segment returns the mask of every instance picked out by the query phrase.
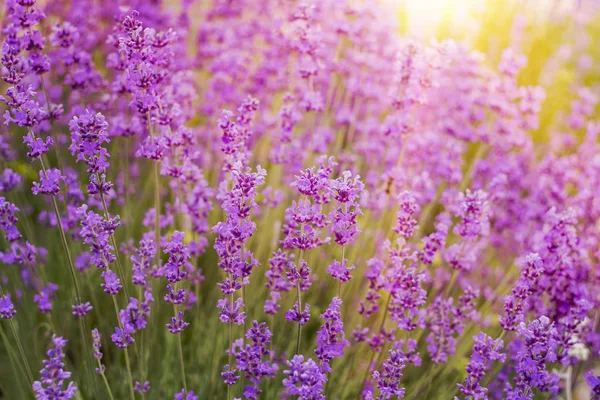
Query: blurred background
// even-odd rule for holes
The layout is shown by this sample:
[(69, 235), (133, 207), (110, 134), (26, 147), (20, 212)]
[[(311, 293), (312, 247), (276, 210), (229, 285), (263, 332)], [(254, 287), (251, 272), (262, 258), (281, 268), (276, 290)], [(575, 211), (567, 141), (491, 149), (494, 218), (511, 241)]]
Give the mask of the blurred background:
[(519, 84), (524, 85), (540, 85), (545, 89), (546, 95), (540, 118), (540, 128), (533, 134), (537, 141), (551, 141), (555, 123), (565, 115), (578, 94), (578, 89), (587, 85), (597, 94), (599, 78), (597, 63), (599, 56), (598, 39), (600, 35), (600, 2), (593, 0), (381, 0), (398, 22), (398, 29), (402, 35), (428, 42), (452, 39), (466, 43), (471, 47), (481, 52), (490, 65), (497, 65), (502, 51), (510, 46), (526, 56), (529, 62), (519, 75)]

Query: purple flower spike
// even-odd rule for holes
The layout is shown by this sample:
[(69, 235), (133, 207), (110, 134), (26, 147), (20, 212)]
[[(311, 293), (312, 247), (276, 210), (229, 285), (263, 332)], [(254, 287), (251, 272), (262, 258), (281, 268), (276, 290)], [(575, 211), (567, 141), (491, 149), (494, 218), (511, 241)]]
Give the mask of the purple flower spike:
[(11, 300), (10, 294), (3, 295), (5, 296), (0, 297), (0, 317), (3, 319), (9, 319), (13, 318), (16, 314), (16, 311), (13, 304)]
[(69, 382), (66, 388), (63, 388), (65, 381), (71, 377), (71, 373), (65, 370), (65, 365), (63, 361), (65, 355), (63, 351), (67, 341), (60, 337), (53, 335), (52, 339), (53, 347), (46, 353), (47, 357), (43, 362), (44, 368), (40, 371), (41, 379), (33, 383), (33, 390), (38, 400), (70, 399), (75, 397), (77, 388), (73, 382)]
[(122, 287), (120, 280), (114, 272), (110, 270), (107, 270), (102, 272), (101, 276), (104, 278), (105, 282), (101, 286), (105, 293), (112, 295), (118, 294)]
[(81, 317), (85, 316), (88, 312), (92, 310), (93, 308), (90, 303), (91, 302), (88, 302), (79, 304), (75, 305), (72, 305), (73, 315), (78, 316), (76, 317)]
[(283, 380), (283, 385), (288, 391), (290, 395), (297, 396), (304, 399), (323, 400), (326, 398), (322, 393), (327, 379), (325, 374), (321, 369), (319, 365), (311, 359), (304, 361), (303, 355), (296, 355), (290, 360), (286, 361), (289, 369), (283, 371), (287, 377)]
[(171, 323), (167, 324), (170, 333), (175, 334), (177, 334), (181, 332), (189, 326), (189, 323), (183, 321), (184, 312), (179, 311), (176, 317), (170, 317)]

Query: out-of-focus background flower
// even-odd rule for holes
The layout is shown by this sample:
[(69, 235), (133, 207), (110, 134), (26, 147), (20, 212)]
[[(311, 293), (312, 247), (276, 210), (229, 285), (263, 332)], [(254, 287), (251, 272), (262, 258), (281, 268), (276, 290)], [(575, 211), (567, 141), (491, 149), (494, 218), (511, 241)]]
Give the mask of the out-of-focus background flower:
[(585, 86), (594, 87), (600, 83), (600, 76), (597, 64), (600, 54), (599, 42), (600, 34), (600, 2), (589, 0), (381, 0), (384, 5), (398, 22), (400, 35), (421, 40), (425, 42), (453, 39), (464, 43), (481, 52), (490, 65), (497, 65), (503, 50), (511, 47), (527, 56), (527, 63), (518, 76), (519, 85), (539, 85), (545, 88), (546, 94), (540, 115), (540, 128), (533, 134), (537, 141), (549, 141), (551, 137), (551, 126), (566, 113), (577, 94), (577, 88)]

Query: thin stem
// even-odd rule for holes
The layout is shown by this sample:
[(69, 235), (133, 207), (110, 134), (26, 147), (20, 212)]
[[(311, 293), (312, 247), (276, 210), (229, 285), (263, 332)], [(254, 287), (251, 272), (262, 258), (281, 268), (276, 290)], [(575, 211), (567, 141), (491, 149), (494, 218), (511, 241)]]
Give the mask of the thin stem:
[[(302, 313), (301, 292), (300, 279), (296, 279), (296, 283), (297, 294), (298, 312), (299, 317)], [(299, 319), (298, 324), (297, 337), (296, 350), (296, 354), (300, 354), (300, 346), (302, 330), (302, 325)], [(296, 269), (301, 267), (303, 256), (303, 252), (301, 249)]]
[[(17, 357), (14, 353), (14, 350), (1, 324), (0, 325), (0, 336), (1, 336), (8, 353), (10, 361), (12, 365), (15, 375), (16, 381), (19, 381), (19, 376), (16, 372), (17, 368), (22, 372), (22, 367), (17, 361)], [(22, 396), (22, 389), (20, 383), (18, 386)]]
[[(104, 373), (103, 371), (101, 374), (101, 375), (106, 388), (108, 393), (111, 400), (114, 400), (114, 397), (111, 390), (110, 386)], [(102, 366), (99, 359), (97, 360), (99, 370), (100, 368), (101, 370)]]
[[(181, 332), (176, 334), (178, 344), (179, 360), (181, 371), (183, 384), (185, 392), (187, 393), (187, 383), (185, 369), (185, 365), (183, 355), (182, 343), (181, 336)], [(178, 317), (177, 312), (177, 306), (174, 302), (173, 305), (174, 317), (176, 318)], [(177, 282), (174, 285), (174, 292), (177, 293)]]
[[(129, 383), (129, 388), (131, 400), (135, 400), (134, 387), (131, 370), (130, 362), (127, 348), (125, 346), (124, 351), (127, 371)], [(117, 318), (117, 321), (120, 329), (123, 330), (123, 328), (119, 313), (118, 305), (115, 296), (111, 296), (112, 300), (113, 300), (113, 304)]]
[[(114, 248), (115, 256), (119, 275), (122, 282), (125, 293), (128, 301), (130, 297), (127, 288), (126, 281), (123, 267), (121, 263), (119, 254), (119, 250), (114, 234), (110, 235), (111, 242)], [(110, 219), (110, 216), (104, 194), (100, 191), (100, 196), (103, 207), (104, 216), (106, 220)], [(98, 181), (100, 181), (100, 177), (96, 174)]]
[[(365, 387), (369, 372), (370, 372), (372, 362), (373, 362), (376, 353), (374, 351), (371, 358), (364, 375), (361, 388), (359, 395), (362, 393)], [(381, 332), (385, 324), (387, 317), (388, 313), (389, 305), (391, 301), (391, 295), (388, 295), (388, 297), (385, 308), (383, 317), (381, 322), (379, 328), (378, 332)], [(382, 351), (383, 353), (383, 348)]]
[(9, 319), (9, 324), (16, 341), (18, 350), (23, 361), (28, 377), (30, 383), (33, 383), (34, 380), (32, 372), (21, 342), (20, 337), (17, 332), (13, 319)]
[(443, 297), (448, 297), (450, 294), (457, 278), (458, 272), (459, 271), (455, 269), (452, 273), (449, 281), (443, 292)]
[[(345, 268), (345, 246), (342, 246), (342, 267)], [(341, 280), (338, 280), (337, 297), (341, 299)]]
[(572, 400), (572, 365), (567, 368), (566, 376), (565, 391), (566, 396), (566, 400)]
[[(66, 254), (70, 269), (71, 277), (72, 278), (76, 294), (76, 303), (81, 302), (81, 297), (76, 275), (75, 272), (75, 268), (68, 244), (63, 226), (61, 217), (55, 197), (51, 195), (51, 200), (57, 221), (58, 229), (59, 227), (60, 236), (63, 247)], [(41, 157), (39, 159), (43, 174), (46, 179), (47, 177), (47, 171), (44, 163)]]
[(130, 396), (132, 400), (135, 400), (135, 397), (134, 388), (131, 370), (130, 362), (127, 348), (124, 349), (124, 350), (126, 365), (128, 375), (129, 383), (129, 388)]
[[(232, 369), (232, 361), (233, 352), (232, 354), (233, 342), (233, 321), (232, 319), (234, 303), (234, 296), (232, 291), (230, 294), (230, 310), (229, 333), (229, 340), (228, 361), (229, 371), (233, 370)], [(227, 396), (228, 400), (230, 400), (231, 385), (227, 384)], [(230, 272), (229, 277), (230, 281), (234, 280)]]
[[(19, 352), (26, 370), (30, 384), (34, 381), (32, 372), (30, 367), (21, 342), (15, 326), (13, 318), (7, 318), (12, 332), (15, 338)], [(5, 293), (0, 285), (0, 295), (5, 298)]]

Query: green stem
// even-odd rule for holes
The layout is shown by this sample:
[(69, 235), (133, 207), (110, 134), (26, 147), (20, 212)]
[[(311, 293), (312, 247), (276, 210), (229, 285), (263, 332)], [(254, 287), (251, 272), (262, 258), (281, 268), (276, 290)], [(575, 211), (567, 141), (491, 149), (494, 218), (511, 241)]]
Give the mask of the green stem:
[[(114, 248), (115, 257), (119, 275), (128, 301), (130, 297), (127, 288), (125, 276), (124, 269), (120, 260), (119, 250), (114, 234), (110, 235), (111, 242)], [(103, 210), (105, 219), (110, 219), (110, 216), (104, 194), (100, 192), (101, 201), (103, 206)], [(98, 181), (100, 180), (100, 177), (96, 174)]]
[[(127, 371), (129, 383), (129, 389), (130, 395), (132, 400), (135, 400), (134, 387), (131, 370), (130, 362), (127, 348), (125, 346), (124, 351)], [(119, 313), (118, 305), (115, 296), (111, 296), (112, 300), (113, 300), (113, 304), (117, 318), (117, 321), (120, 329), (123, 330), (123, 328)]]
[[(301, 315), (302, 311), (301, 294), (300, 279), (297, 279), (296, 283), (297, 295), (298, 310), (298, 314)], [(302, 331), (302, 325), (298, 320), (297, 340), (296, 347), (296, 354), (300, 354), (300, 346)], [(300, 255), (298, 261), (297, 268), (301, 267), (303, 256), (303, 251), (300, 251)]]
[(31, 382), (32, 384), (34, 380), (32, 372), (23, 347), (21, 342), (20, 337), (17, 332), (13, 319), (9, 319), (9, 324), (16, 341), (18, 350), (23, 361), (30, 384)]
[(131, 370), (130, 361), (127, 348), (124, 349), (124, 350), (126, 365), (128, 375), (130, 396), (132, 400), (135, 400), (135, 397), (134, 388)]
[[(55, 197), (51, 195), (51, 200), (56, 218), (57, 218), (57, 223), (63, 248), (67, 257), (70, 272), (76, 294), (76, 302), (77, 304), (82, 301), (81, 295), (75, 271), (75, 268), (62, 222), (61, 216), (58, 207)], [(45, 165), (42, 159), (43, 158), (39, 158), (41, 167), (45, 178), (47, 178), (47, 174)]]
[[(18, 368), (23, 373), (22, 367), (17, 361), (17, 357), (11, 344), (0, 323), (0, 336), (1, 336), (8, 353), (10, 361), (12, 365), (15, 376), (16, 381), (19, 381), (19, 376), (16, 371)], [(22, 395), (22, 389), (20, 384), (18, 384), (19, 390)], [(29, 382), (31, 383), (34, 381), (32, 380)]]
[[(101, 374), (101, 375), (106, 388), (108, 393), (111, 400), (114, 400), (114, 397), (111, 390), (110, 386), (104, 373), (103, 371)], [(99, 370), (100, 368), (101, 370), (102, 366), (99, 359), (97, 360)]]
[[(362, 393), (365, 387), (369, 372), (370, 372), (372, 362), (373, 362), (376, 353), (374, 352), (373, 352), (369, 363), (365, 372), (365, 374), (362, 381), (361, 389), (359, 395)], [(380, 324), (378, 332), (381, 332), (385, 324), (387, 318), (389, 306), (392, 296), (388, 294), (388, 298), (386, 302), (384, 313), (382, 320)], [(382, 351), (383, 353), (383, 348)]]
[[(34, 382), (32, 371), (30, 367), (23, 347), (21, 341), (16, 329), (13, 318), (8, 318), (8, 322), (10, 326), (12, 332), (15, 338), (16, 344), (17, 342), (17, 347), (21, 357), (27, 373), (30, 384)], [(5, 298), (5, 293), (0, 285), (0, 295)]]
[[(179, 361), (180, 365), (183, 384), (185, 392), (187, 393), (187, 383), (185, 369), (181, 336), (181, 332), (176, 334), (178, 343)], [(177, 314), (177, 305), (173, 303), (174, 316), (177, 320), (178, 315)], [(177, 292), (177, 283), (175, 283), (173, 289), (176, 294)]]

